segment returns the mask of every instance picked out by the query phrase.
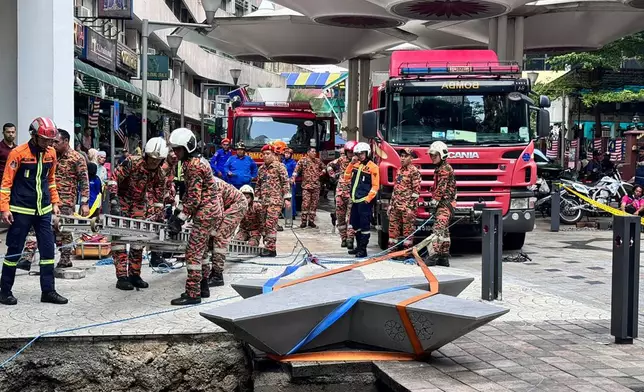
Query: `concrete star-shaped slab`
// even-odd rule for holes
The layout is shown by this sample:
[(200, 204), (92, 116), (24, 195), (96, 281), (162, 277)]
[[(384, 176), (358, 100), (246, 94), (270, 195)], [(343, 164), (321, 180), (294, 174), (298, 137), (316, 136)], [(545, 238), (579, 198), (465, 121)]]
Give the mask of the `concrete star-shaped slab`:
[[(451, 275), (438, 275), (437, 277), (439, 284), (439, 293), (456, 297), (474, 281), (474, 278)], [(263, 287), (266, 283), (266, 279), (247, 279), (231, 284), (231, 286), (238, 294), (244, 298), (249, 298), (263, 293)], [(387, 279), (391, 287), (395, 287), (404, 285), (423, 290), (429, 290), (429, 283), (425, 277), (419, 276), (417, 277), (411, 277), (392, 279)], [(350, 270), (342, 273), (347, 275), (343, 278), (350, 279), (355, 279), (360, 283), (366, 279), (360, 270)], [(279, 280), (278, 284), (285, 284), (294, 280), (285, 278)], [(372, 281), (378, 282), (381, 279)]]
[[(205, 311), (201, 315), (220, 326), (240, 339), (267, 353), (282, 356), (288, 353), (327, 316), (348, 299), (357, 295), (375, 292), (386, 289), (414, 284), (414, 279), (389, 279), (367, 280), (357, 271), (348, 271), (301, 283), (264, 294), (250, 297), (239, 302)], [(414, 348), (407, 334), (397, 308), (402, 302), (428, 292), (417, 288), (410, 287), (361, 299), (345, 314), (318, 336), (300, 348), (299, 353), (347, 342), (352, 342), (385, 350), (414, 354)], [(409, 318), (424, 352), (431, 352), (504, 314), (510, 310), (489, 304), (471, 301), (439, 293), (406, 306)]]

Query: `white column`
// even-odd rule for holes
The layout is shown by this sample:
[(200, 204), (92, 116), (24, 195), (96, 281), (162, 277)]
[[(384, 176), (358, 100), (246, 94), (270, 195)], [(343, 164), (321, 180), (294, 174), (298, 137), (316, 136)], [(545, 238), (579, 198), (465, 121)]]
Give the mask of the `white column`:
[(523, 70), (524, 43), (524, 25), (525, 19), (522, 15), (515, 18), (514, 27), (514, 61), (518, 62)]
[(2, 3), (0, 14), (0, 47), (0, 127), (5, 123), (17, 123), (17, 102), (15, 98), (17, 94), (17, 84), (16, 80), (17, 70), (17, 23), (16, 19), (17, 5), (17, 0), (9, 0)]
[(500, 61), (508, 61), (507, 54), (507, 18), (506, 14), (498, 17), (497, 25), (497, 54)]
[(496, 52), (497, 51), (498, 37), (498, 22), (497, 18), (490, 18), (489, 21), (489, 38), (488, 49)]
[[(371, 87), (371, 76), (370, 67), (371, 59), (361, 59), (359, 65), (360, 70), (359, 77), (359, 103), (358, 118), (360, 123), (362, 114), (362, 113), (369, 110), (369, 99)], [(367, 141), (362, 135), (362, 130), (360, 133), (360, 141)], [(362, 124), (359, 125), (362, 127)]]
[(347, 140), (356, 140), (357, 136), (356, 132), (354, 130), (357, 126), (358, 104), (359, 82), (359, 59), (350, 59), (349, 63), (347, 91), (346, 90), (348, 105), (347, 110), (348, 118), (347, 125), (349, 130), (351, 130), (347, 135)]
[(506, 61), (514, 61), (514, 41), (515, 43), (514, 37), (515, 23), (514, 18), (508, 18), (507, 23), (506, 32), (507, 30), (506, 56)]
[(74, 0), (19, 0), (17, 8), (17, 109), (18, 143), (27, 142), (29, 125), (34, 118), (44, 116), (52, 118), (57, 125), (73, 134), (74, 126), (74, 63), (73, 30)]

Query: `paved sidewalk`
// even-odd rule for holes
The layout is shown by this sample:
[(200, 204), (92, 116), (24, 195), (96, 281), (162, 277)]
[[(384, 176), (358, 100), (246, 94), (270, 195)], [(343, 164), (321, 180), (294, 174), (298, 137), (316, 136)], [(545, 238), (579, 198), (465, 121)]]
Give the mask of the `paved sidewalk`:
[[(503, 263), (503, 298), (498, 304), (509, 308), (510, 312), (487, 326), (469, 334), (437, 352), (429, 363), (384, 363), (378, 365), (382, 372), (397, 380), (407, 380), (402, 389), (426, 392), (430, 391), (515, 390), (545, 391), (644, 390), (644, 353), (644, 348), (639, 341), (629, 346), (615, 346), (607, 328), (610, 317), (611, 232), (579, 230), (550, 233), (542, 222), (528, 237), (524, 250), (533, 260), (526, 263)], [(240, 300), (230, 286), (214, 289), (208, 302), (197, 307), (175, 308), (168, 303), (183, 291), (186, 271), (182, 268), (161, 275), (144, 266), (143, 276), (152, 286), (146, 290), (123, 292), (116, 289), (113, 266), (97, 266), (86, 278), (79, 280), (56, 280), (59, 293), (71, 298), (67, 306), (44, 305), (39, 302), (38, 278), (21, 271), (13, 291), (20, 303), (15, 307), (0, 306), (0, 338), (22, 338), (94, 324), (101, 325), (62, 334), (73, 336), (183, 334), (221, 331), (201, 316), (199, 312), (213, 306)], [(246, 263), (227, 263), (226, 283), (248, 278), (270, 278), (282, 272), (286, 266), (302, 258), (289, 255), (301, 240), (309, 250), (323, 261), (347, 259), (346, 250), (339, 247), (338, 235), (331, 234), (329, 214), (320, 210), (318, 229), (297, 229), (278, 233), (278, 258), (255, 258)], [(431, 268), (438, 275), (445, 273), (474, 277), (475, 281), (460, 297), (480, 301), (481, 249), (470, 242), (453, 241), (451, 268)], [(420, 276), (419, 267), (385, 261), (361, 269), (368, 278)], [(320, 266), (308, 265), (299, 270), (294, 277), (321, 270)], [(120, 320), (148, 315), (156, 312), (164, 313), (128, 321), (113, 323)], [(372, 235), (371, 254), (379, 253)], [(5, 252), (3, 237), (0, 252)], [(630, 385), (635, 389), (624, 389), (623, 385)], [(91, 265), (92, 261), (76, 262)], [(341, 265), (328, 264), (332, 269)]]

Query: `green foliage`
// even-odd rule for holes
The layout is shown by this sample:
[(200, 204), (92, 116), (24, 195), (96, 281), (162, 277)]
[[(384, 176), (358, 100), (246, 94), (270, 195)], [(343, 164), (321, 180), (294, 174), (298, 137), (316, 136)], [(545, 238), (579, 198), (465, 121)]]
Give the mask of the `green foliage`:
[(644, 59), (644, 32), (640, 32), (620, 39), (606, 45), (602, 48), (598, 50), (590, 52), (584, 52), (570, 53), (552, 57), (546, 60), (553, 70), (564, 70), (568, 67), (589, 70), (597, 69), (599, 68), (617, 70), (621, 67), (622, 63), (625, 58), (632, 58), (638, 60)]
[(535, 93), (546, 95), (554, 99), (566, 95), (580, 95), (584, 106), (591, 107), (599, 103), (609, 103), (626, 102), (644, 99), (644, 92), (640, 91), (635, 92), (627, 90), (615, 91), (602, 89), (602, 78), (605, 71), (619, 71), (625, 59), (644, 60), (644, 31), (620, 39), (611, 43), (596, 51), (571, 53), (551, 57), (547, 61), (552, 70), (561, 70), (572, 69), (569, 73), (547, 84), (537, 83), (534, 87)]

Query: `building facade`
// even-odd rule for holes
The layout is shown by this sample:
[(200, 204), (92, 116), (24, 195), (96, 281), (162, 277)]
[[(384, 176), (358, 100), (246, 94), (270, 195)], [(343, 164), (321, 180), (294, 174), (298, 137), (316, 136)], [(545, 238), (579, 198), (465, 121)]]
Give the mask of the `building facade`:
[[(201, 23), (205, 20), (205, 13), (199, 0), (56, 0), (5, 0), (0, 15), (0, 31), (4, 38), (0, 43), (0, 123), (11, 122), (17, 125), (19, 142), (27, 141), (29, 121), (38, 116), (50, 116), (61, 127), (69, 131), (94, 128), (96, 143), (112, 130), (120, 130), (119, 135), (136, 134), (136, 117), (141, 111), (141, 43), (142, 21)], [(207, 91), (204, 108), (207, 115), (215, 108), (211, 101), (235, 88), (230, 69), (241, 69), (238, 85), (285, 87), (285, 79), (278, 74), (264, 69), (264, 64), (241, 63), (224, 54), (205, 49), (189, 42), (183, 42), (177, 53), (177, 58), (173, 59), (166, 38), (174, 29), (170, 28), (153, 31), (149, 36), (148, 63), (148, 98), (149, 138), (161, 129), (178, 125), (181, 104), (180, 63), (185, 61), (184, 94), (185, 119), (188, 127), (197, 129), (201, 120), (200, 92), (203, 83), (220, 85)], [(258, 0), (240, 1), (223, 1), (222, 11), (239, 16), (257, 9)], [(150, 123), (159, 123), (158, 127), (150, 127)]]

